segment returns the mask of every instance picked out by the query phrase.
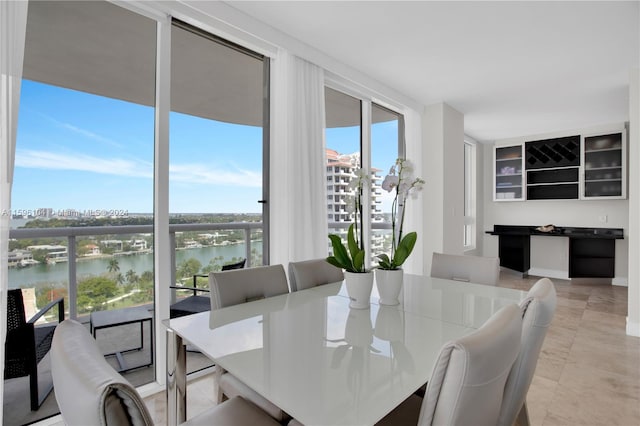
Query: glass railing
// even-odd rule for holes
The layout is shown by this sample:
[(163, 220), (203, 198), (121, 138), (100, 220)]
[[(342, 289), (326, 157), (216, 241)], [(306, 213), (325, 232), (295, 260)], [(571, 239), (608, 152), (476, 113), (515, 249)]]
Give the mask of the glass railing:
[[(15, 263), (9, 270), (9, 288), (35, 288), (35, 305), (42, 306), (60, 297), (64, 297), (67, 317), (81, 320), (91, 312), (151, 304), (154, 300), (153, 249), (153, 225), (124, 225), (116, 226), (61, 227), (57, 228), (23, 228), (10, 230), (10, 240), (22, 241), (20, 252), (23, 261)], [(184, 283), (193, 279), (193, 275), (220, 269), (223, 264), (245, 257), (247, 267), (262, 264), (262, 222), (244, 222), (212, 224), (169, 224), (170, 239), (172, 246), (172, 283)]]

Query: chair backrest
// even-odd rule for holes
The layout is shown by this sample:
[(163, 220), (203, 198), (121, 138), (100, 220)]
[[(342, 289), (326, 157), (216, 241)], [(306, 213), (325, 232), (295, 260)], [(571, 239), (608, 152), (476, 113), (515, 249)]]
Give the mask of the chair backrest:
[(211, 291), (211, 308), (212, 310), (260, 299), (288, 293), (289, 289), (286, 276), (282, 265), (271, 265), (258, 267), (217, 272), (211, 272), (209, 275), (209, 283)]
[(445, 254), (434, 252), (432, 257), (431, 274), (432, 277), (457, 280), (490, 285), (497, 285), (500, 271), (499, 258), (474, 256)]
[(316, 259), (289, 263), (289, 281), (292, 292), (343, 280), (344, 276), (342, 269), (330, 264), (323, 258), (321, 259)]
[(55, 332), (51, 349), (51, 368), (57, 402), (65, 424), (70, 426), (103, 425), (128, 425), (145, 426), (153, 424), (152, 419), (143, 401), (133, 386), (110, 366), (87, 329), (77, 321), (68, 319), (58, 325)]
[(499, 415), (503, 397), (504, 386), (512, 366), (519, 352), (522, 328), (521, 310), (515, 303), (504, 307), (494, 314), (482, 327), (470, 334), (446, 344), (442, 348), (430, 378), (420, 412), (418, 425), (495, 425)]
[(7, 332), (20, 328), (26, 323), (26, 318), (22, 293), (21, 289), (10, 289), (7, 293)]
[(246, 261), (246, 259), (241, 259), (243, 260), (234, 263), (222, 265), (221, 270), (224, 271), (229, 270), (240, 269), (244, 268)]
[(505, 396), (498, 424), (511, 426), (515, 421), (523, 405), (536, 368), (538, 359), (547, 331), (555, 312), (557, 300), (555, 288), (551, 280), (547, 278), (542, 278), (535, 283), (528, 293), (526, 298), (520, 305), (524, 312), (521, 348), (520, 353), (513, 366), (505, 387)]

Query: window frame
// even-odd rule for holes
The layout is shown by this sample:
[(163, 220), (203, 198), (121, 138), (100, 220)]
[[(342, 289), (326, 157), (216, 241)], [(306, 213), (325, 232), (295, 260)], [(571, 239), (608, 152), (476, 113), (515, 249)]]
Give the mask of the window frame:
[(465, 135), (463, 151), (464, 177), (464, 206), (463, 210), (464, 214), (463, 219), (463, 250), (468, 251), (475, 250), (477, 245), (477, 238), (476, 234), (477, 230), (477, 142)]

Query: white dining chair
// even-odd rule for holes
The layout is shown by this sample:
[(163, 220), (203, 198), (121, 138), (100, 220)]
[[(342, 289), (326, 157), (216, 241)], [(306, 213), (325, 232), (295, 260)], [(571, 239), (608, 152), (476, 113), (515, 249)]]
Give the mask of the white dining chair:
[(503, 398), (504, 387), (514, 362), (519, 354), (522, 329), (522, 314), (518, 304), (505, 305), (484, 324), (474, 332), (445, 344), (440, 351), (428, 383), (424, 399), (415, 395), (411, 396), (378, 423), (380, 425), (467, 425), (482, 426), (495, 425), (498, 419)]
[[(51, 367), (56, 399), (65, 425), (72, 426), (100, 425), (111, 426), (150, 426), (154, 424), (151, 416), (144, 402), (134, 387), (123, 377), (113, 369), (105, 359), (96, 342), (85, 327), (77, 321), (68, 319), (58, 325), (53, 337), (51, 351)], [(253, 425), (279, 426), (278, 422), (253, 404), (238, 396), (214, 407), (194, 417), (183, 424), (188, 426), (201, 425), (241, 426)]]
[[(218, 272), (212, 272), (208, 275), (211, 292), (211, 306), (213, 310), (288, 293), (289, 289), (286, 276), (282, 265), (273, 265)], [(256, 405), (278, 421), (285, 421), (289, 415), (230, 373), (217, 366), (216, 370), (218, 403), (226, 399), (241, 396)]]
[(445, 254), (434, 252), (432, 256), (431, 275), (432, 277), (462, 281), (490, 285), (497, 285), (499, 278), (500, 269), (499, 258), (493, 257), (487, 257)]
[(345, 278), (342, 269), (330, 264), (324, 258), (308, 260), (289, 263), (289, 282), (292, 292), (330, 283), (341, 281)]
[(550, 279), (542, 278), (536, 282), (520, 305), (524, 312), (521, 348), (520, 353), (513, 366), (505, 387), (505, 395), (501, 409), (498, 425), (505, 426), (511, 426), (516, 423), (520, 425), (530, 425), (526, 403), (526, 396), (534, 375), (541, 349), (548, 329), (551, 323), (556, 309), (557, 297), (554, 285)]

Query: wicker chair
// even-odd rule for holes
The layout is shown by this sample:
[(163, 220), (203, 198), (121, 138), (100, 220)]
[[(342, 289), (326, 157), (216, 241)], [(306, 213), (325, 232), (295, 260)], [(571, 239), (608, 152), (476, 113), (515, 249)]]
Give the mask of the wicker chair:
[(58, 324), (64, 320), (64, 299), (60, 298), (51, 302), (27, 321), (25, 315), (23, 296), (20, 289), (8, 290), (7, 305), (7, 332), (5, 344), (5, 355), (4, 378), (9, 379), (29, 376), (30, 386), (30, 403), (32, 411), (37, 411), (54, 386), (49, 386), (41, 395), (38, 389), (38, 364), (50, 350), (53, 335), (57, 324), (35, 325), (36, 321), (55, 306), (58, 305)]

